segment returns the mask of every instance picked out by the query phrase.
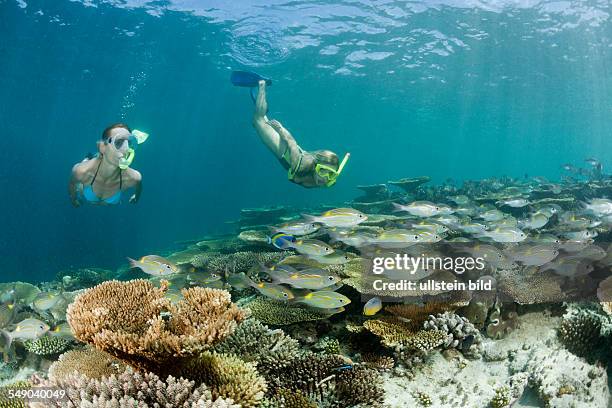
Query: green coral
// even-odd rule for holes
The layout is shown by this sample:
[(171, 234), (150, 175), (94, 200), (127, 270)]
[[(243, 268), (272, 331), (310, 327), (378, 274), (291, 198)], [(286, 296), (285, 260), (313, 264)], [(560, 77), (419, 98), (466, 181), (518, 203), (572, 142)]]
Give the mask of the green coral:
[(45, 336), (39, 338), (35, 340), (28, 340), (24, 342), (24, 348), (31, 353), (44, 356), (58, 354), (63, 352), (70, 346), (70, 341), (62, 337), (55, 337)]
[(242, 306), (251, 310), (251, 316), (264, 323), (277, 326), (288, 325), (301, 322), (327, 319), (329, 315), (321, 313), (298, 306), (277, 301), (263, 297), (258, 297), (248, 303)]
[(329, 337), (325, 337), (321, 339), (313, 346), (315, 350), (321, 351), (326, 354), (340, 354), (340, 343), (338, 339)]
[(18, 398), (11, 398), (10, 390), (27, 390), (32, 388), (32, 384), (28, 381), (18, 381), (5, 386), (0, 387), (0, 408), (25, 408), (26, 406), (24, 399)]
[(502, 386), (495, 389), (495, 395), (490, 403), (491, 408), (503, 408), (508, 407), (511, 401), (512, 401), (510, 388), (507, 386)]
[(427, 407), (432, 405), (432, 401), (429, 395), (425, 393), (420, 391), (416, 391), (413, 396), (418, 402), (421, 406)]

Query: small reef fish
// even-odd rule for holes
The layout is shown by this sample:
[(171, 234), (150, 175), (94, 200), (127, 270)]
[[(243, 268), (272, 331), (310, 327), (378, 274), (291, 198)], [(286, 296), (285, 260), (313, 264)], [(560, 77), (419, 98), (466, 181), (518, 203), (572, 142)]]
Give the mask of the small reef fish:
[(321, 256), (310, 256), (310, 258), (321, 264), (328, 265), (340, 265), (345, 264), (350, 261), (351, 257), (345, 252), (339, 250), (335, 250), (332, 254)]
[(0, 329), (1, 329), (12, 323), (16, 313), (15, 303), (4, 303), (0, 305)]
[(39, 338), (49, 331), (50, 327), (46, 323), (34, 318), (27, 318), (18, 323), (13, 331), (0, 330), (0, 333), (5, 340), (5, 348), (9, 349), (12, 343), (15, 339), (26, 340), (33, 340)]
[(397, 203), (393, 203), (394, 211), (397, 212), (407, 212), (414, 216), (423, 217), (431, 217), (442, 213), (439, 206), (433, 203), (426, 201), (416, 201), (406, 205), (399, 204)]
[(526, 266), (540, 266), (550, 262), (558, 256), (559, 252), (555, 245), (545, 244), (534, 245), (528, 243), (509, 249), (507, 252), (509, 256), (513, 261), (518, 262)]
[(293, 221), (295, 222), (290, 222), (271, 228), (274, 234), (279, 233), (283, 233), (292, 236), (299, 236), (308, 235), (313, 233), (319, 230), (322, 224), (311, 222), (297, 221)]
[(492, 231), (482, 231), (481, 235), (492, 239), (496, 242), (511, 243), (515, 242), (520, 242), (526, 239), (528, 237), (524, 232), (517, 228), (498, 228)]
[(544, 213), (540, 211), (536, 211), (538, 212), (531, 214), (527, 220), (523, 220), (519, 221), (519, 226), (522, 228), (534, 230), (544, 227), (549, 221), (549, 217)]
[(179, 273), (179, 268), (173, 263), (162, 257), (155, 255), (147, 255), (137, 261), (128, 257), (131, 268), (140, 268), (143, 272), (153, 276), (164, 276)]
[(486, 230), (487, 226), (483, 224), (474, 222), (468, 221), (469, 222), (461, 223), (457, 228), (465, 233), (472, 234), (477, 234), (482, 232)]
[(265, 271), (272, 279), (275, 283), (286, 284), (296, 288), (318, 290), (326, 288), (339, 282), (340, 278), (334, 275), (331, 275), (322, 270), (314, 268), (293, 272), (293, 273), (274, 268), (270, 268)]
[(568, 232), (562, 233), (563, 236), (569, 240), (576, 241), (584, 241), (589, 240), (594, 238), (599, 234), (595, 231), (583, 230), (585, 231), (578, 231)]
[(203, 286), (219, 281), (222, 278), (219, 274), (207, 272), (193, 272), (187, 274), (186, 279), (189, 283), (194, 285)]
[(304, 255), (313, 256), (324, 256), (332, 254), (334, 250), (330, 245), (324, 242), (319, 240), (309, 239), (299, 239), (289, 243), (288, 244), (289, 247), (294, 249), (298, 252)]
[(501, 200), (496, 203), (497, 205), (502, 206), (508, 206), (514, 208), (521, 208), (526, 206), (529, 205), (529, 201), (523, 198), (515, 198), (513, 199)]
[(485, 211), (478, 216), (478, 218), (484, 219), (486, 221), (499, 221), (503, 219), (504, 217), (504, 213), (496, 209), (492, 209), (494, 210), (489, 210)]
[(33, 305), (36, 310), (42, 312), (46, 311), (54, 307), (63, 299), (60, 293), (53, 291), (48, 292), (42, 292), (36, 296), (33, 302)]
[(363, 308), (363, 315), (368, 316), (372, 316), (382, 309), (382, 302), (380, 298), (378, 297), (373, 297), (366, 302)]
[(551, 270), (559, 275), (572, 278), (575, 277), (585, 276), (595, 269), (590, 260), (586, 260), (581, 258), (567, 257), (558, 258), (547, 264), (540, 267), (541, 272)]
[(445, 233), (449, 230), (447, 226), (428, 221), (422, 221), (418, 222), (407, 222), (403, 224), (405, 227), (420, 230), (428, 231), (435, 234), (441, 234)]
[(319, 291), (311, 292), (304, 296), (295, 299), (294, 302), (302, 303), (312, 307), (323, 309), (330, 309), (339, 308), (347, 305), (350, 303), (350, 299), (343, 295), (336, 292), (323, 290)]
[(318, 216), (304, 214), (302, 216), (310, 222), (319, 223), (329, 227), (353, 227), (367, 220), (368, 216), (359, 211), (352, 208), (339, 208), (327, 211)]
[(384, 248), (401, 248), (421, 242), (420, 234), (423, 231), (418, 231), (403, 229), (391, 229), (383, 232), (369, 243), (374, 244)]
[(368, 242), (373, 238), (375, 238), (375, 235), (369, 233), (365, 233), (344, 229), (335, 229), (328, 229), (327, 232), (331, 239), (330, 243), (331, 242), (341, 242), (348, 246), (358, 247), (362, 246)]
[(597, 216), (604, 216), (612, 214), (612, 201), (608, 199), (599, 198), (597, 199), (592, 199), (589, 203), (585, 203), (584, 206), (586, 210), (591, 212)]
[(70, 339), (74, 339), (74, 335), (73, 334), (70, 326), (67, 322), (63, 322), (56, 326), (47, 333), (51, 336), (67, 338)]
[(296, 241), (295, 237), (293, 235), (289, 235), (283, 232), (278, 232), (268, 238), (268, 243), (271, 244), (278, 249), (284, 250), (291, 249), (290, 244)]
[(469, 203), (470, 201), (469, 197), (468, 197), (464, 195), (458, 195), (456, 196), (452, 196), (448, 199), (458, 205), (465, 205)]
[(294, 299), (295, 297), (292, 291), (282, 285), (264, 282), (256, 283), (243, 272), (241, 273), (232, 275), (228, 280), (229, 284), (238, 289), (244, 289), (247, 287), (251, 287), (257, 290), (264, 296), (277, 300), (285, 301)]

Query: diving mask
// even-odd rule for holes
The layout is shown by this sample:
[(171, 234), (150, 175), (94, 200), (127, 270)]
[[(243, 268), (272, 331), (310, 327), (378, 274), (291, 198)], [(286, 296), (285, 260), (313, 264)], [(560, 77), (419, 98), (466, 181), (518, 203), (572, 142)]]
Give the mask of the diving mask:
[(123, 170), (127, 169), (133, 161), (135, 156), (135, 152), (138, 145), (144, 143), (148, 138), (149, 134), (138, 130), (134, 129), (128, 137), (124, 137), (108, 138), (107, 143), (112, 143), (117, 150), (123, 152), (123, 156), (119, 162), (119, 168)]
[(318, 176), (326, 180), (326, 186), (329, 187), (335, 184), (339, 175), (340, 175), (350, 156), (350, 153), (346, 153), (344, 157), (337, 170), (330, 166), (322, 164), (316, 164), (315, 169)]

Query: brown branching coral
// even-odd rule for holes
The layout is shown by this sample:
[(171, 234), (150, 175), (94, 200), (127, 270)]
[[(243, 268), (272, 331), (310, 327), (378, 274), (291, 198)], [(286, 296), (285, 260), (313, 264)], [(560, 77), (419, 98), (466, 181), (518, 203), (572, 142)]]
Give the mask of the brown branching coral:
[(429, 351), (443, 344), (447, 336), (447, 333), (439, 330), (419, 330), (420, 324), (416, 322), (409, 322), (393, 317), (382, 317), (381, 319), (369, 320), (364, 323), (365, 328), (380, 338), (381, 341), (385, 346), (403, 349), (423, 351)]
[(264, 396), (267, 386), (264, 378), (260, 376), (252, 363), (247, 363), (235, 356), (205, 352), (199, 356), (181, 363), (179, 371), (180, 376), (195, 380), (197, 384), (207, 384), (215, 398), (220, 397), (230, 399), (244, 407), (256, 407)]
[(195, 355), (227, 337), (245, 317), (245, 313), (231, 302), (230, 294), (223, 290), (204, 288), (182, 289), (184, 299), (174, 304), (164, 297), (166, 287), (156, 288), (149, 282), (144, 280), (135, 280), (127, 282), (108, 281), (88, 290), (77, 297), (68, 309), (68, 321), (76, 338), (109, 353), (135, 367), (163, 374), (166, 367), (171, 367), (173, 358)]
[(40, 385), (47, 387), (58, 387), (66, 391), (66, 398), (46, 401), (38, 406), (70, 408), (85, 407), (98, 408), (135, 407), (141, 408), (152, 407), (198, 408), (239, 408), (231, 400), (220, 398), (214, 398), (207, 386), (203, 384), (196, 387), (195, 382), (170, 376), (163, 380), (153, 373), (140, 373), (128, 368), (119, 375), (97, 379), (91, 379), (84, 375), (75, 373), (63, 378), (44, 382)]

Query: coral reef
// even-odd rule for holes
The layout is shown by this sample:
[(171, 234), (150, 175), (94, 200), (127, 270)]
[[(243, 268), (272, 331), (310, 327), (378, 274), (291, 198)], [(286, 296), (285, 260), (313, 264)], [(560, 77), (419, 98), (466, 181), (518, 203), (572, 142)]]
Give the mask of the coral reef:
[(506, 318), (502, 320), (502, 314), (500, 309), (496, 307), (496, 310), (492, 312), (489, 318), (489, 323), (486, 328), (486, 332), (489, 337), (493, 339), (500, 339), (504, 337), (517, 328), (519, 323), (518, 320), (518, 315), (514, 312), (508, 312)]
[(381, 378), (377, 371), (363, 366), (356, 366), (349, 360), (339, 355), (323, 355), (313, 354), (293, 360), (290, 366), (270, 372), (268, 378), (271, 394), (274, 395), (279, 389), (300, 390), (312, 401), (320, 407), (375, 407), (380, 406), (383, 396), (381, 384)]
[(255, 362), (259, 372), (265, 373), (274, 368), (281, 368), (290, 364), (290, 361), (298, 357), (302, 354), (298, 341), (288, 336), (280, 329), (272, 330), (254, 318), (250, 318), (241, 323), (232, 334), (220, 343), (214, 346), (213, 350), (220, 353), (231, 354), (236, 355), (246, 362)]
[(219, 254), (211, 256), (206, 265), (206, 269), (212, 272), (218, 273), (223, 275), (225, 272), (230, 273), (239, 273), (241, 272), (248, 273), (250, 269), (261, 264), (267, 264), (279, 262), (286, 257), (292, 254), (291, 252), (274, 252), (270, 251), (266, 252), (257, 252), (246, 251), (242, 252), (237, 252), (229, 254)]
[(340, 354), (340, 343), (338, 339), (330, 337), (323, 337), (313, 345), (313, 349), (321, 352), (327, 354)]
[(361, 357), (363, 362), (368, 366), (374, 368), (381, 370), (387, 370), (392, 369), (395, 365), (395, 361), (393, 357), (384, 355), (381, 355), (377, 353), (364, 353)]
[(28, 340), (24, 342), (24, 346), (27, 351), (34, 354), (43, 356), (48, 355), (52, 355), (61, 353), (66, 350), (69, 346), (71, 342), (67, 339), (60, 337), (56, 337), (44, 336), (40, 338), (35, 340)]
[(75, 372), (83, 375), (91, 379), (100, 379), (103, 377), (109, 377), (113, 375), (117, 375), (124, 371), (127, 367), (122, 361), (117, 359), (109, 354), (88, 346), (80, 350), (71, 350), (61, 355), (58, 360), (51, 365), (48, 371), (48, 377), (53, 380), (60, 380)]
[(129, 368), (117, 376), (106, 377), (99, 379), (92, 379), (80, 374), (72, 374), (66, 377), (49, 381), (43, 381), (41, 385), (47, 387), (59, 387), (66, 391), (68, 398), (61, 400), (47, 401), (43, 404), (31, 404), (34, 408), (54, 406), (65, 408), (87, 407), (96, 408), (132, 407), (218, 408), (239, 408), (239, 406), (224, 398), (213, 398), (212, 394), (206, 385), (195, 386), (195, 382), (170, 376), (163, 380), (153, 373), (140, 373)]
[(184, 299), (174, 304), (164, 297), (167, 287), (155, 288), (150, 282), (143, 280), (134, 280), (129, 282), (109, 281), (90, 289), (78, 296), (68, 308), (68, 321), (76, 338), (81, 341), (88, 343), (125, 361), (135, 367), (163, 374), (163, 369), (172, 367), (174, 358), (195, 355), (227, 337), (245, 317), (245, 313), (232, 303), (228, 292), (216, 289), (202, 288), (182, 289)]
[(435, 316), (431, 315), (427, 321), (425, 321), (423, 327), (428, 330), (436, 330), (448, 333), (443, 344), (443, 348), (456, 348), (465, 353), (472, 352), (479, 347), (481, 340), (480, 332), (464, 317), (459, 316), (452, 312), (439, 313)]
[(567, 407), (574, 406), (598, 408), (606, 408), (610, 399), (610, 392), (608, 388), (608, 380), (605, 368), (590, 364), (561, 347), (534, 347), (531, 352), (517, 357), (512, 363), (513, 372), (525, 372), (529, 374), (529, 384), (538, 394), (547, 407)]
[(27, 390), (31, 388), (32, 384), (27, 381), (17, 381), (2, 387), (0, 387), (0, 408), (25, 408), (30, 405), (27, 405), (24, 399), (18, 398), (13, 397), (12, 392), (20, 390)]
[(382, 343), (386, 346), (400, 350), (406, 350), (429, 351), (444, 344), (448, 336), (447, 332), (438, 330), (418, 330), (416, 323), (411, 322), (409, 323), (394, 317), (382, 317), (379, 319), (369, 320), (364, 323), (365, 328), (380, 338)]
[(563, 292), (561, 286), (564, 278), (549, 271), (543, 272), (530, 276), (524, 275), (514, 270), (499, 271), (498, 282), (498, 287), (499, 293), (506, 296), (511, 300), (520, 304), (532, 304), (556, 302), (560, 302), (566, 299), (566, 295)]
[(263, 323), (278, 326), (288, 325), (301, 322), (320, 320), (328, 318), (329, 314), (322, 313), (296, 305), (289, 304), (259, 296), (254, 299), (244, 303), (240, 306), (250, 310), (252, 316)]
[(567, 308), (558, 331), (559, 339), (564, 346), (571, 352), (581, 357), (584, 357), (593, 361), (600, 356), (600, 348), (604, 344), (604, 340), (602, 330), (604, 330), (604, 321), (609, 319), (594, 307), (587, 304), (566, 304)]
[(197, 384), (206, 384), (215, 399), (219, 397), (230, 399), (241, 406), (247, 408), (257, 406), (264, 395), (267, 388), (265, 379), (259, 375), (253, 363), (247, 363), (235, 356), (208, 352), (204, 352), (196, 358), (183, 362), (177, 372), (179, 376), (195, 380)]

